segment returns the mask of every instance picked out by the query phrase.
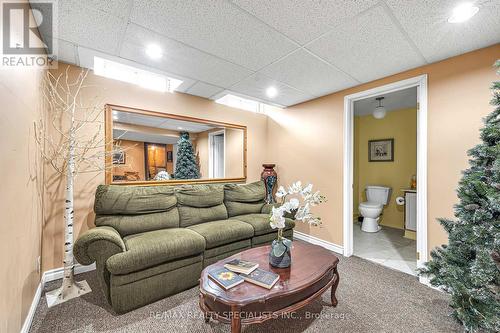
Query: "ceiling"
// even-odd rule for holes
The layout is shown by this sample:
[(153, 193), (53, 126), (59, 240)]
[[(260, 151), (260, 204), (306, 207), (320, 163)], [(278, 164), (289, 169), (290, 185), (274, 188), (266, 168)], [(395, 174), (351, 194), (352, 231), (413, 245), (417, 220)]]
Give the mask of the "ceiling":
[(113, 110), (113, 121), (121, 123), (150, 127), (163, 129), (177, 131), (185, 131), (191, 133), (197, 133), (202, 132), (219, 127), (219, 126), (208, 124), (189, 121), (166, 118), (133, 113), (127, 112), (117, 111)]
[(141, 132), (137, 132), (128, 130), (128, 131), (117, 129), (113, 129), (113, 138), (121, 140), (128, 140), (132, 141), (153, 143), (170, 144), (176, 144), (179, 139), (178, 137), (166, 136), (155, 134)]
[(394, 92), (360, 100), (354, 102), (354, 115), (357, 116), (368, 115), (372, 114), (376, 106), (378, 106), (378, 101), (374, 98), (379, 97), (384, 97), (381, 104), (385, 107), (387, 112), (410, 108), (416, 108), (417, 104), (417, 87), (412, 87), (414, 88), (410, 88)]
[[(332, 0), (236, 0), (232, 1), (216, 0), (65, 0), (59, 2), (58, 18), (59, 60), (92, 69), (93, 56), (97, 55), (185, 80), (178, 90), (189, 94), (215, 99), (228, 90), (277, 105), (289, 106), (369, 81), (497, 43), (500, 39), (500, 0), (483, 0), (475, 1), (480, 7), (479, 13), (466, 23), (451, 24), (446, 21), (460, 0), (425, 1), (421, 0), (374, 0), (354, 1)], [(163, 51), (163, 57), (157, 61), (145, 55), (145, 46), (151, 43), (159, 44)], [(278, 89), (278, 95), (271, 99), (264, 92), (271, 85)]]

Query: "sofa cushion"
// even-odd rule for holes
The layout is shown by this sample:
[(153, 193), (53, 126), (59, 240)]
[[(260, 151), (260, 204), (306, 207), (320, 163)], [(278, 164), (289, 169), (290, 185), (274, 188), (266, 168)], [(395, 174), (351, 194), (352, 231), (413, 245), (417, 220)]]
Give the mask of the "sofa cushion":
[(170, 228), (172, 229), (157, 230), (129, 236), (125, 237), (124, 241), (127, 251), (120, 253), (109, 258), (106, 263), (108, 270), (113, 274), (126, 274), (137, 271), (163, 263), (200, 254), (205, 250), (205, 239), (197, 233), (191, 230), (182, 228)]
[(256, 213), (260, 213), (263, 206), (264, 206), (265, 192), (265, 187), (263, 181), (260, 181), (244, 185), (230, 184), (226, 184), (224, 188), (224, 200), (228, 213), (229, 217), (246, 214)]
[(108, 226), (112, 227), (119, 232), (122, 237), (134, 234), (156, 230), (170, 228), (175, 228), (179, 227), (179, 213), (177, 207), (165, 212), (137, 215), (96, 215), (95, 222), (95, 226)]
[(185, 206), (180, 206), (178, 207), (180, 219), (180, 227), (186, 227), (206, 222), (227, 219), (228, 217), (226, 208), (223, 203), (216, 206), (210, 207), (200, 208)]
[(191, 226), (187, 228), (196, 232), (200, 235), (203, 236), (206, 242), (206, 248), (209, 249), (226, 244), (250, 238), (254, 235), (254, 231), (251, 225), (244, 222), (232, 219), (228, 219), (226, 220), (213, 221)]
[(117, 230), (122, 237), (133, 234), (168, 228), (174, 228), (179, 227), (179, 214), (176, 206), (177, 200), (174, 194), (174, 188), (167, 186), (138, 187), (110, 185), (100, 185), (96, 192), (94, 208), (96, 215), (95, 222), (96, 226), (109, 226)]
[(165, 212), (175, 207), (177, 203), (177, 199), (174, 193), (174, 188), (169, 186), (130, 186), (108, 185), (100, 185), (97, 189), (95, 197), (94, 210), (96, 214), (113, 215), (139, 215), (151, 213)]
[(197, 224), (212, 221), (227, 219), (227, 211), (223, 201), (224, 196), (223, 185), (219, 184), (212, 184), (208, 185), (186, 185), (176, 188), (176, 196), (178, 200), (178, 207), (181, 227), (186, 227)]
[[(251, 225), (253, 228), (256, 236), (266, 234), (277, 231), (277, 229), (272, 229), (270, 225), (269, 216), (268, 214), (247, 214), (245, 215), (241, 215), (233, 217), (234, 219), (245, 222)], [(285, 230), (291, 229), (295, 227), (295, 223), (292, 219), (286, 218), (285, 221)]]
[(224, 197), (224, 189), (223, 185), (219, 184), (198, 184), (196, 185), (183, 185), (176, 188), (175, 194), (177, 198), (179, 205), (183, 206), (198, 207), (198, 208), (216, 206), (223, 203)]

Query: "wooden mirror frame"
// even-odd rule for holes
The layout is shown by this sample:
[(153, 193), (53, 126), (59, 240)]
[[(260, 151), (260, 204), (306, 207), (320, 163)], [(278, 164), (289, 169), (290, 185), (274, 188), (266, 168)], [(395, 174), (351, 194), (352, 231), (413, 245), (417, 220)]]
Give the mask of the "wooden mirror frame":
[[(247, 128), (246, 126), (192, 117), (135, 108), (112, 104), (105, 104), (105, 140), (106, 160), (105, 183), (115, 185), (167, 185), (190, 184), (221, 183), (235, 183), (246, 182), (247, 176)], [(113, 120), (112, 111), (119, 111), (159, 117), (180, 120), (189, 121), (198, 123), (218, 125), (228, 128), (240, 129), (244, 132), (243, 155), (243, 177), (235, 178), (200, 179), (175, 180), (149, 181), (127, 181), (113, 182), (112, 154), (113, 148)]]

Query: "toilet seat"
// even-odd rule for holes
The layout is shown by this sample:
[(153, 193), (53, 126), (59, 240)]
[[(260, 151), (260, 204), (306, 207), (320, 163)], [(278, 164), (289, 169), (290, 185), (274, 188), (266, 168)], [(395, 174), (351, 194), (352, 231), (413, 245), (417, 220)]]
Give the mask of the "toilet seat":
[(360, 207), (371, 208), (382, 208), (383, 206), (383, 205), (376, 202), (373, 202), (367, 201), (359, 204)]

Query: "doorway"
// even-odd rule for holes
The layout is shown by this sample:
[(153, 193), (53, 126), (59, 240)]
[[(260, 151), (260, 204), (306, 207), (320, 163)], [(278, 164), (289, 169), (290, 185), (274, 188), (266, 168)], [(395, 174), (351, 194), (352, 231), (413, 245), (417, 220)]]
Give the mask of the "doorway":
[(420, 268), (427, 259), (427, 171), (427, 93), (427, 74), (416, 77), (345, 96), (344, 101), (344, 163), (343, 196), (344, 200), (343, 215), (343, 231), (344, 256), (352, 256), (354, 252), (354, 231), (353, 216), (355, 212), (353, 199), (354, 191), (354, 103), (361, 100), (370, 98), (374, 99), (379, 96), (411, 88), (416, 88), (417, 102), (417, 159), (416, 186), (418, 190), (416, 196), (416, 266)]
[(219, 130), (221, 131), (209, 132), (209, 176), (211, 179), (220, 178), (225, 178), (225, 130)]

